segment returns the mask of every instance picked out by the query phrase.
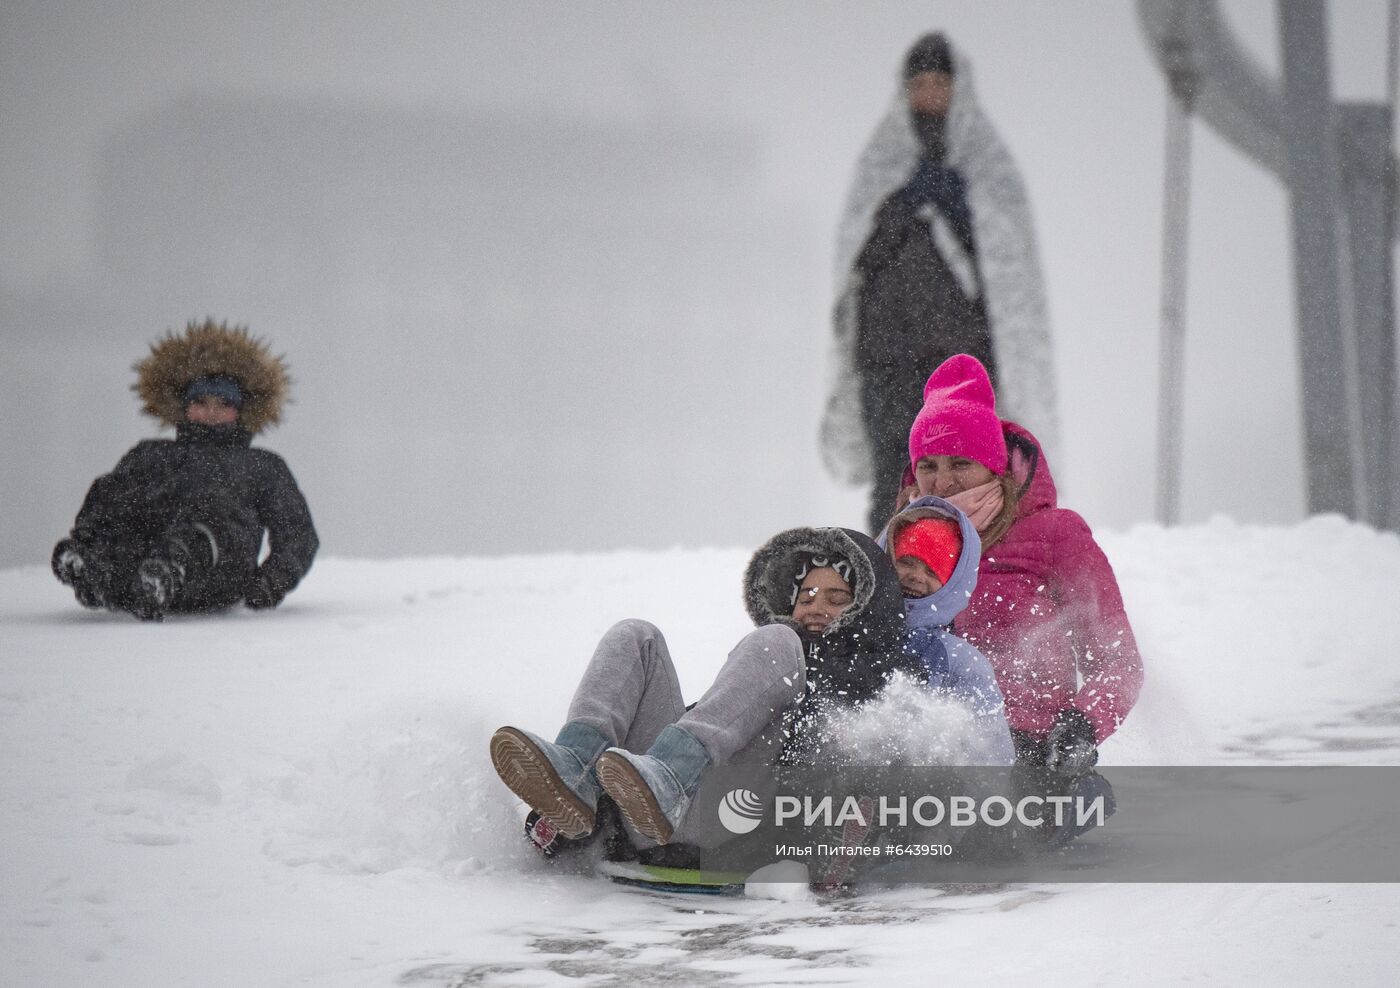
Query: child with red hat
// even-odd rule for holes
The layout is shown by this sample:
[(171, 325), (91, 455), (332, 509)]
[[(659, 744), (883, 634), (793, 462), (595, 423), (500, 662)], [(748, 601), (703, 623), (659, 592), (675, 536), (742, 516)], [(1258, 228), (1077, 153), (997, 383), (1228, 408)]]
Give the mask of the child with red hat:
[(957, 524), (951, 520), (932, 517), (921, 517), (901, 526), (892, 541), (894, 562), (906, 597), (927, 597), (948, 583), (962, 550), (962, 539)]
[(894, 518), (876, 542), (892, 557), (905, 600), (905, 620), (910, 650), (919, 655), (929, 674), (929, 684), (959, 697), (972, 710), (988, 735), (1007, 728), (1005, 704), (989, 659), (974, 646), (951, 631), (955, 619), (963, 611), (976, 586), (981, 549), (977, 534), (969, 518), (946, 500), (934, 496), (919, 499)]

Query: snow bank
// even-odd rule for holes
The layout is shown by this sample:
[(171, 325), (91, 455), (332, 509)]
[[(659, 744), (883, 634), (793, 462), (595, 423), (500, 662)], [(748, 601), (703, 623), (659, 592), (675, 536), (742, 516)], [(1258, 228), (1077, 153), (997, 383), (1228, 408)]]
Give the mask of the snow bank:
[[(900, 889), (843, 902), (746, 899), (715, 904), (654, 897), (545, 868), (517, 840), (521, 808), (491, 774), (484, 741), (503, 722), (547, 732), (557, 726), (594, 641), (616, 619), (644, 616), (665, 629), (687, 694), (698, 697), (746, 626), (739, 592), (746, 551), (710, 550), (487, 559), (323, 560), (282, 609), (144, 625), (120, 616), (83, 612), (43, 568), (0, 571), (0, 875), (0, 964), (13, 984), (367, 985), (481, 983), (542, 984), (585, 978), (733, 974), (744, 982), (978, 979), (985, 973), (1036, 970), (1047, 985), (1132, 976), (1140, 963), (1184, 975), (1290, 979), (1345, 968), (1351, 981), (1378, 979), (1396, 953), (1396, 892), (1387, 886), (1172, 887)], [(1290, 528), (1260, 528), (1218, 519), (1200, 527), (1099, 534), (1117, 570), (1147, 664), (1147, 684), (1137, 710), (1103, 750), (1104, 764), (1263, 762), (1394, 764), (1400, 754), (1400, 677), (1392, 658), (1400, 627), (1400, 539), (1326, 516)]]

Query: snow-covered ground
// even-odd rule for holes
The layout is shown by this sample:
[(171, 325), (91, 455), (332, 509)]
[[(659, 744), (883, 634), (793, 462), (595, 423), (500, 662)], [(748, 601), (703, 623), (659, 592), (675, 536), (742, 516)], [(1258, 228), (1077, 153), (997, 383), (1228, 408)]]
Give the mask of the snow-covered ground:
[[(667, 631), (687, 694), (698, 695), (746, 624), (738, 591), (744, 550), (373, 562), (324, 558), (281, 610), (147, 624), (82, 610), (41, 567), (0, 572), (0, 976), (4, 985), (167, 985), (958, 984), (1014, 979), (1046, 986), (1145, 982), (1391, 984), (1400, 950), (1400, 887), (1393, 885), (1054, 885), (906, 887), (840, 899), (789, 902), (657, 896), (586, 877), (550, 873), (519, 840), (519, 807), (490, 770), (485, 739), (503, 722), (552, 732), (595, 640), (615, 619), (646, 616)], [(1289, 528), (1246, 527), (1223, 519), (1199, 527), (1100, 534), (1118, 573), (1147, 663), (1148, 683), (1134, 715), (1103, 751), (1104, 764), (1400, 764), (1400, 539), (1326, 516)]]

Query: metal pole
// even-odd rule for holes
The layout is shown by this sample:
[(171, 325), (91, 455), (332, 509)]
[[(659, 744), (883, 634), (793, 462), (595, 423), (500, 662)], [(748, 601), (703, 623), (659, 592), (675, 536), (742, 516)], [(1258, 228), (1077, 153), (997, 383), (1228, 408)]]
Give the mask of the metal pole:
[(1339, 144), (1349, 240), (1357, 390), (1358, 434), (1361, 440), (1364, 481), (1359, 505), (1362, 519), (1379, 528), (1397, 528), (1397, 514), (1397, 456), (1396, 373), (1396, 352), (1393, 288), (1393, 164), (1390, 108), (1386, 103), (1343, 104), (1338, 108)]
[(1189, 63), (1189, 47), (1181, 45), (1169, 63), (1166, 115), (1164, 202), (1159, 389), (1157, 517), (1162, 525), (1176, 525), (1180, 520), (1184, 396), (1185, 320), (1187, 277), (1191, 135), (1191, 111), (1197, 75)]
[(1385, 101), (1390, 108), (1392, 129), (1393, 127), (1397, 85), (1400, 85), (1400, 52), (1396, 51), (1400, 48), (1400, 0), (1390, 0), (1388, 12), (1387, 37), (1387, 68)]
[(1356, 512), (1353, 445), (1346, 355), (1350, 349), (1341, 299), (1338, 184), (1328, 58), (1327, 11), (1323, 0), (1279, 0), (1277, 7), (1282, 49), (1284, 106), (1282, 133), (1292, 204), (1295, 285), (1298, 313), (1298, 345), (1304, 425), (1304, 455), (1309, 513), (1338, 512), (1353, 518)]

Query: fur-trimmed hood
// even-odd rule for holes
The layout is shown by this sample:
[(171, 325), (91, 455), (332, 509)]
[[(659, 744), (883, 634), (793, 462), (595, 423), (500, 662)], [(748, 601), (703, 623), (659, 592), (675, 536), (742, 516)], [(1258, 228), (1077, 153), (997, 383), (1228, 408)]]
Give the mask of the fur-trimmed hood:
[(202, 323), (190, 322), (181, 335), (171, 331), (150, 346), (150, 353), (134, 366), (138, 376), (133, 388), (142, 401), (143, 411), (169, 426), (179, 426), (184, 420), (184, 391), (189, 383), (202, 376), (220, 374), (236, 379), (245, 397), (238, 425), (252, 435), (278, 423), (289, 392), (290, 380), (284, 358), (273, 354), (265, 340), (251, 335), (247, 328), (207, 320)]
[[(880, 620), (889, 609), (887, 587), (892, 581), (897, 591), (897, 577), (886, 557), (868, 537), (852, 530), (837, 528), (797, 528), (781, 532), (755, 551), (744, 574), (744, 602), (749, 615), (756, 625), (785, 624), (802, 633), (802, 629), (791, 617), (793, 591), (797, 574), (808, 557), (815, 555), (845, 559), (851, 566), (853, 603), (823, 633), (822, 638), (853, 637), (861, 639), (888, 637), (889, 622)], [(884, 599), (877, 599), (876, 590), (884, 584)]]
[[(908, 647), (903, 601), (892, 560), (866, 535), (852, 530), (837, 528), (798, 528), (779, 533), (756, 551), (748, 564), (743, 581), (745, 606), (756, 625), (783, 624), (796, 629), (804, 644), (807, 690), (791, 714), (780, 759), (783, 764), (809, 764), (824, 757), (831, 739), (830, 719), (838, 711), (863, 705), (881, 695), (897, 671), (920, 683), (928, 682), (928, 669), (920, 657)], [(806, 634), (791, 618), (793, 579), (813, 555), (841, 557), (850, 563), (853, 603), (820, 635)]]
[[(903, 600), (892, 561), (868, 536), (852, 530), (837, 528), (796, 528), (777, 534), (753, 554), (743, 580), (745, 608), (756, 625), (783, 624), (795, 629), (806, 645), (809, 687), (815, 692), (828, 692), (856, 702), (875, 696), (890, 674), (898, 669), (918, 675), (923, 667), (907, 651)], [(853, 603), (819, 636), (807, 635), (791, 616), (794, 577), (813, 554), (840, 557), (850, 562)]]

